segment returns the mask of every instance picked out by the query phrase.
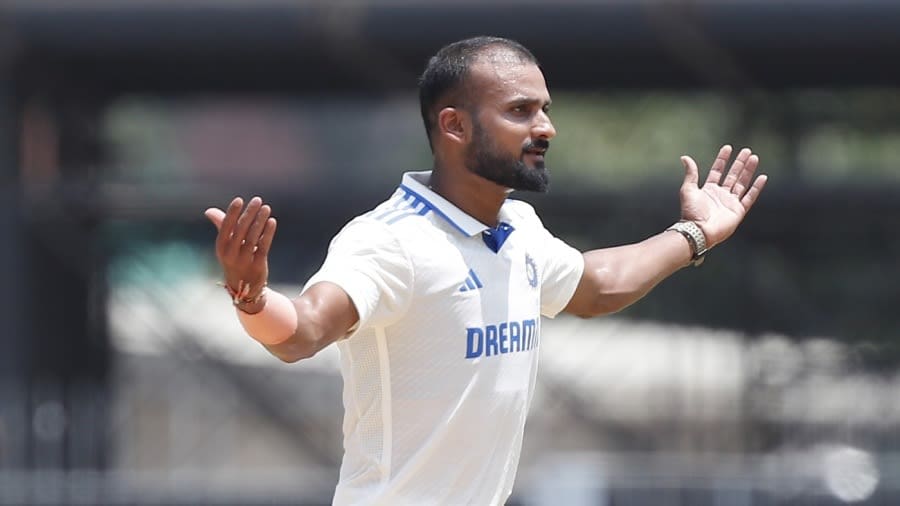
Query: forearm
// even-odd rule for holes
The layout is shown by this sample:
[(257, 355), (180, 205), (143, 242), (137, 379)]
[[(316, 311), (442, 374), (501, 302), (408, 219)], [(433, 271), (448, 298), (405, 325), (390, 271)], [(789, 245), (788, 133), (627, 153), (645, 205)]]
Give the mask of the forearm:
[(688, 265), (692, 256), (691, 248), (684, 236), (674, 231), (665, 231), (638, 243), (603, 249), (594, 250), (584, 253), (585, 269), (578, 292), (582, 292), (580, 304), (573, 304), (569, 311), (581, 316), (594, 316), (613, 313), (622, 310), (640, 299), (661, 281), (683, 267)]
[[(292, 355), (297, 356), (305, 347), (295, 338), (298, 330), (299, 317), (294, 303), (286, 296), (274, 290), (266, 289), (263, 297), (258, 302), (245, 306), (238, 306), (236, 311), (241, 324), (249, 336), (260, 343), (275, 355), (284, 360), (283, 353), (279, 354), (273, 348), (279, 349), (291, 347)], [(284, 352), (289, 350), (280, 350)]]
[(334, 285), (318, 284), (294, 300), (268, 288), (261, 308), (251, 308), (253, 314), (238, 310), (239, 318), (246, 332), (282, 361), (291, 362), (310, 357), (332, 342), (344, 336), (357, 319), (355, 309), (346, 294)]

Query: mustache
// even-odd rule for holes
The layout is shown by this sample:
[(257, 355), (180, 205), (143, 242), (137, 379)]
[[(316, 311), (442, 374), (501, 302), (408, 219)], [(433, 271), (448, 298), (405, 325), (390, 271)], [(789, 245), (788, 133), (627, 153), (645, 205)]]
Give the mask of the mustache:
[(549, 150), (550, 144), (548, 140), (544, 139), (536, 139), (527, 142), (523, 147), (523, 153), (535, 149), (540, 149), (545, 151)]

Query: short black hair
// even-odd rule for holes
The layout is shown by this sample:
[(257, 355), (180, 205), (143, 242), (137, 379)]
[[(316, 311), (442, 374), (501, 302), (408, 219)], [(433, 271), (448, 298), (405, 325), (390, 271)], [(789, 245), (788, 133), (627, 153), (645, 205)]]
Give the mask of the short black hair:
[(460, 96), (455, 99), (466, 103), (467, 80), (471, 66), (486, 50), (498, 48), (505, 49), (525, 62), (538, 65), (538, 60), (528, 49), (516, 41), (500, 37), (486, 36), (479, 36), (454, 42), (445, 46), (430, 58), (418, 82), (421, 113), (429, 143), (433, 149), (432, 135), (436, 122), (439, 103), (447, 97), (455, 94)]

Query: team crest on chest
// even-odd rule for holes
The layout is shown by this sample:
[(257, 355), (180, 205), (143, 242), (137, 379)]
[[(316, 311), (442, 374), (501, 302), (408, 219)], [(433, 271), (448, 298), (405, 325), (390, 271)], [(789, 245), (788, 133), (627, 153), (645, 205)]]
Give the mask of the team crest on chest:
[(531, 287), (537, 287), (538, 283), (538, 276), (537, 267), (535, 262), (531, 256), (526, 253), (525, 258), (525, 267), (526, 275), (528, 282)]

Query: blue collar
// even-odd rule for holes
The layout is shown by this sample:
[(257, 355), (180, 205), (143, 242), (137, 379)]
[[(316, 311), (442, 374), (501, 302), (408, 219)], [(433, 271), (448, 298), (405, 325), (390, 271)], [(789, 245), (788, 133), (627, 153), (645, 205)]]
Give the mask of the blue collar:
[(484, 242), (493, 252), (497, 253), (511, 233), (514, 231), (514, 227), (506, 222), (502, 222), (495, 228), (489, 229), (482, 232), (482, 237)]

